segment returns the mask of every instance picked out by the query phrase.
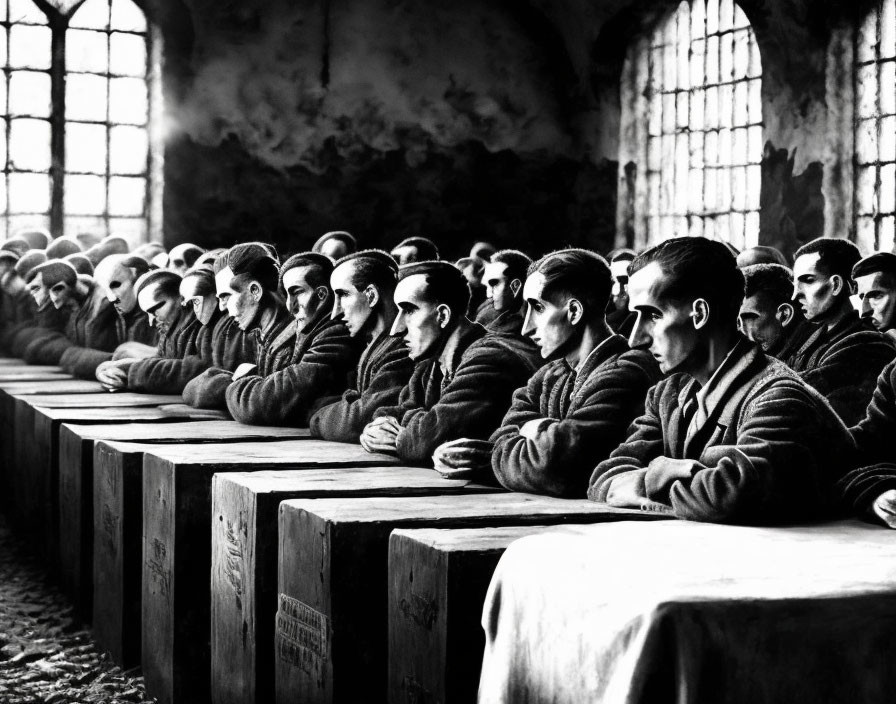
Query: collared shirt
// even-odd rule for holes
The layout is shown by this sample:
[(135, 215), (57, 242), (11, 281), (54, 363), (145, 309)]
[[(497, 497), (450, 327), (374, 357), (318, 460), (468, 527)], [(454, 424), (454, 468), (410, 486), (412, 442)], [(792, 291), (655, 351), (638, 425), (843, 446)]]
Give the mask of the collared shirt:
[(585, 358), (581, 359), (573, 370), (577, 376), (591, 359), (599, 354), (601, 349), (606, 346), (615, 336), (611, 334), (607, 336), (607, 337), (591, 350), (591, 351)]
[[(693, 400), (696, 404), (696, 408), (691, 416), (686, 436), (687, 443), (707, 421), (711, 412), (721, 400), (737, 376), (743, 371), (741, 362), (744, 355), (743, 346), (751, 344), (744, 340), (740, 340), (728, 353), (722, 363), (715, 371), (705, 385), (695, 392)], [(691, 408), (686, 408), (684, 412), (689, 412)], [(690, 399), (686, 405), (690, 406)], [(695, 381), (695, 390), (697, 385)]]

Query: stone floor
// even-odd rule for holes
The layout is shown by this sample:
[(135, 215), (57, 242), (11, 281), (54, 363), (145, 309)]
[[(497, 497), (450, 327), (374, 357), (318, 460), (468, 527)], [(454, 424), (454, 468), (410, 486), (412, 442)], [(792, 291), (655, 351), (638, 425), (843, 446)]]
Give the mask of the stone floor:
[(73, 621), (72, 611), (66, 599), (48, 579), (44, 571), (23, 545), (10, 531), (4, 518), (0, 515), (0, 701), (4, 704), (120, 703), (149, 702), (139, 671), (123, 671), (98, 652), (89, 632)]

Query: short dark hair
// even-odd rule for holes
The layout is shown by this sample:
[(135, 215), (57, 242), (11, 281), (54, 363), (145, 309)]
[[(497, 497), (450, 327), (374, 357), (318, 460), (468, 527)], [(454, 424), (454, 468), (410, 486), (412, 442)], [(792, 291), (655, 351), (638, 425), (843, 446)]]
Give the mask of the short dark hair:
[(29, 245), (27, 241), (20, 237), (13, 237), (8, 239), (0, 245), (0, 250), (9, 251), (14, 253), (21, 257), (32, 248)]
[(491, 262), (493, 256), (496, 252), (495, 246), (488, 242), (484, 241), (479, 241), (474, 244), (470, 252), (470, 257), (481, 259), (487, 262)]
[(83, 275), (92, 276), (94, 272), (94, 268), (90, 260), (82, 252), (66, 255), (62, 260), (72, 265), (78, 273)]
[(635, 258), (630, 269), (630, 277), (653, 262), (661, 268), (668, 280), (662, 295), (672, 300), (681, 302), (702, 298), (709, 303), (711, 311), (719, 310), (719, 317), (712, 316), (718, 325), (735, 324), (744, 293), (744, 278), (741, 270), (737, 268), (735, 256), (725, 243), (700, 237), (684, 236), (667, 240), (646, 250)]
[(527, 255), (519, 250), (505, 249), (494, 253), (491, 258), (490, 263), (495, 264), (504, 264), (506, 267), (506, 276), (508, 280), (518, 279), (524, 282), (529, 268), (532, 264), (532, 259)]
[(38, 266), (47, 262), (46, 253), (42, 250), (33, 249), (27, 251), (21, 255), (14, 268), (19, 277), (27, 281), (31, 271)]
[(242, 286), (250, 279), (254, 279), (267, 291), (276, 292), (279, 280), (278, 263), (274, 256), (272, 256), (270, 248), (259, 242), (252, 242), (235, 245), (227, 252), (225, 265), (220, 268), (230, 267), (234, 277), (231, 286)]
[(70, 236), (62, 236), (49, 243), (45, 250), (48, 259), (61, 259), (71, 254), (80, 253), (83, 251), (77, 240)]
[(279, 282), (281, 289), (283, 285), (283, 277), (289, 270), (300, 267), (310, 267), (306, 277), (307, 283), (314, 288), (321, 286), (329, 287), (329, 280), (334, 267), (333, 263), (327, 256), (314, 252), (303, 252), (292, 256), (284, 262), (280, 270)]
[(214, 275), (208, 268), (196, 268), (185, 273), (183, 280), (192, 277), (197, 278), (196, 294), (202, 296), (212, 296), (216, 294), (216, 289)]
[(562, 296), (576, 299), (585, 307), (587, 315), (592, 316), (604, 313), (612, 290), (612, 279), (609, 265), (603, 257), (593, 251), (576, 248), (570, 248), (549, 253), (530, 265), (526, 275), (531, 276), (536, 273), (541, 273), (545, 279), (542, 296), (547, 299)]
[(50, 243), (52, 238), (50, 234), (46, 229), (40, 228), (32, 228), (23, 230), (17, 232), (15, 236), (22, 238), (29, 244), (29, 248), (34, 249), (46, 249)]
[(151, 268), (149, 263), (141, 257), (131, 255), (133, 256), (124, 256), (121, 262), (121, 265), (132, 270), (135, 278), (138, 278), (149, 271)]
[(481, 259), (473, 257), (463, 257), (458, 259), (455, 265), (458, 269), (462, 271), (468, 266), (472, 266), (476, 272), (480, 274), (484, 269), (484, 261)]
[(191, 267), (191, 270), (205, 268), (216, 274), (221, 269), (215, 269), (216, 262), (223, 259), (226, 266), (226, 256), (227, 250), (223, 248), (218, 248), (208, 251), (199, 256)]
[(205, 251), (204, 249), (191, 243), (183, 243), (176, 246), (169, 251), (169, 265), (170, 263), (170, 257), (176, 249), (181, 248), (183, 251), (183, 260), (186, 267), (191, 267), (196, 261)]
[(796, 252), (794, 258), (795, 260), (802, 256), (817, 253), (819, 257), (817, 266), (829, 276), (838, 275), (847, 283), (847, 296), (852, 282), (852, 269), (861, 258), (861, 254), (857, 246), (848, 240), (837, 238), (825, 238), (821, 237), (811, 241), (799, 248)]
[(153, 284), (158, 285), (159, 291), (161, 295), (171, 298), (179, 299), (179, 287), (182, 277), (175, 272), (163, 269), (158, 269), (146, 273), (140, 276), (135, 285), (135, 290), (138, 295), (145, 288)]
[(74, 286), (77, 282), (78, 277), (77, 272), (72, 265), (60, 260), (53, 260), (44, 262), (30, 270), (25, 278), (27, 283), (31, 283), (38, 275), (42, 275), (42, 282), (45, 287), (50, 288), (60, 283), (64, 283), (70, 286)]
[(437, 247), (433, 241), (427, 238), (419, 236), (415, 236), (406, 238), (393, 247), (392, 250), (402, 247), (409, 246), (416, 247), (420, 262), (438, 260), (439, 258), (439, 252)]
[(129, 246), (126, 240), (119, 236), (112, 235), (105, 238), (87, 250), (86, 254), (94, 266), (107, 257), (116, 254), (127, 254), (129, 251)]
[(424, 275), (427, 287), (427, 295), (437, 303), (447, 305), (451, 312), (453, 319), (459, 321), (466, 315), (471, 295), (467, 280), (457, 268), (449, 262), (437, 261), (427, 261), (407, 264), (399, 268), (399, 281), (414, 275)]
[(320, 253), (323, 246), (329, 240), (334, 239), (340, 242), (346, 247), (347, 253), (351, 254), (357, 250), (357, 242), (354, 236), (346, 231), (332, 231), (324, 234), (316, 241), (312, 247), (311, 251), (315, 253)]
[(749, 298), (756, 295), (764, 297), (776, 306), (791, 301), (793, 293), (793, 277), (792, 272), (789, 268), (779, 264), (767, 263), (746, 266), (741, 269), (744, 279), (744, 297)]
[(611, 251), (608, 256), (608, 260), (612, 263), (619, 261), (633, 261), (637, 255), (635, 251), (629, 248), (618, 248)]
[(885, 252), (877, 252), (861, 260), (854, 265), (851, 274), (853, 280), (859, 277), (879, 273), (883, 275), (882, 281), (888, 286), (892, 287), (896, 286), (896, 254)]
[(346, 263), (351, 262), (355, 263), (352, 279), (352, 285), (359, 291), (370, 285), (374, 285), (382, 292), (393, 292), (398, 282), (398, 266), (394, 259), (386, 251), (375, 249), (368, 249), (347, 255), (336, 261), (333, 266), (333, 270)]
[(777, 264), (787, 266), (788, 264), (786, 257), (779, 249), (771, 246), (762, 245), (758, 245), (743, 250), (738, 256), (738, 260), (742, 257), (746, 258), (749, 257), (755, 259), (754, 264)]

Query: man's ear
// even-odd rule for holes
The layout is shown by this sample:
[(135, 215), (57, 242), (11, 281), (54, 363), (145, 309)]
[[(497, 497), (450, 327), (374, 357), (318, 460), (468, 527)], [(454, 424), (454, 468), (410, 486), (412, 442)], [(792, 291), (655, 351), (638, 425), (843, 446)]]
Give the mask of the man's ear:
[(378, 303), (380, 299), (379, 292), (377, 288), (373, 284), (369, 284), (364, 290), (364, 294), (367, 304), (369, 308), (374, 308)]
[(795, 311), (792, 305), (788, 302), (784, 302), (779, 305), (776, 311), (776, 318), (783, 327), (787, 327), (793, 320), (795, 316)]
[(845, 290), (847, 295), (852, 295), (854, 292), (853, 287), (851, 282), (838, 274), (833, 274), (829, 279), (831, 290), (833, 296), (840, 296)]
[(325, 301), (329, 293), (329, 289), (325, 286), (318, 286), (315, 290), (315, 294), (320, 301)]
[(253, 281), (249, 283), (248, 288), (249, 292), (256, 301), (260, 299), (263, 292), (261, 285), (257, 281)]
[(579, 323), (584, 318), (584, 307), (578, 299), (572, 298), (567, 301), (567, 317), (570, 324), (575, 325)]
[(699, 298), (693, 302), (691, 316), (692, 317), (695, 329), (698, 330), (704, 327), (708, 324), (710, 317), (710, 307), (708, 302), (705, 299)]
[(439, 304), (436, 309), (437, 320), (439, 325), (442, 329), (446, 328), (451, 321), (452, 317), (452, 313), (450, 307), (445, 304)]
[(511, 292), (514, 296), (518, 295), (519, 291), (522, 289), (523, 285), (522, 281), (519, 279), (513, 279), (509, 284)]

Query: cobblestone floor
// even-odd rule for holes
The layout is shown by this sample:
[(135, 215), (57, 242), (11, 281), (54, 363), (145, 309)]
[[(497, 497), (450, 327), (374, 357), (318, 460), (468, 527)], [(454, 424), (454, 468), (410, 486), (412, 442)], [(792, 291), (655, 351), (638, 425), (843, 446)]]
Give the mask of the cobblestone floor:
[(124, 703), (151, 702), (146, 696), (142, 678), (137, 671), (123, 671), (98, 652), (89, 633), (73, 620), (72, 611), (66, 599), (48, 580), (44, 571), (18, 539), (10, 532), (4, 518), (0, 515), (0, 700), (3, 704)]

